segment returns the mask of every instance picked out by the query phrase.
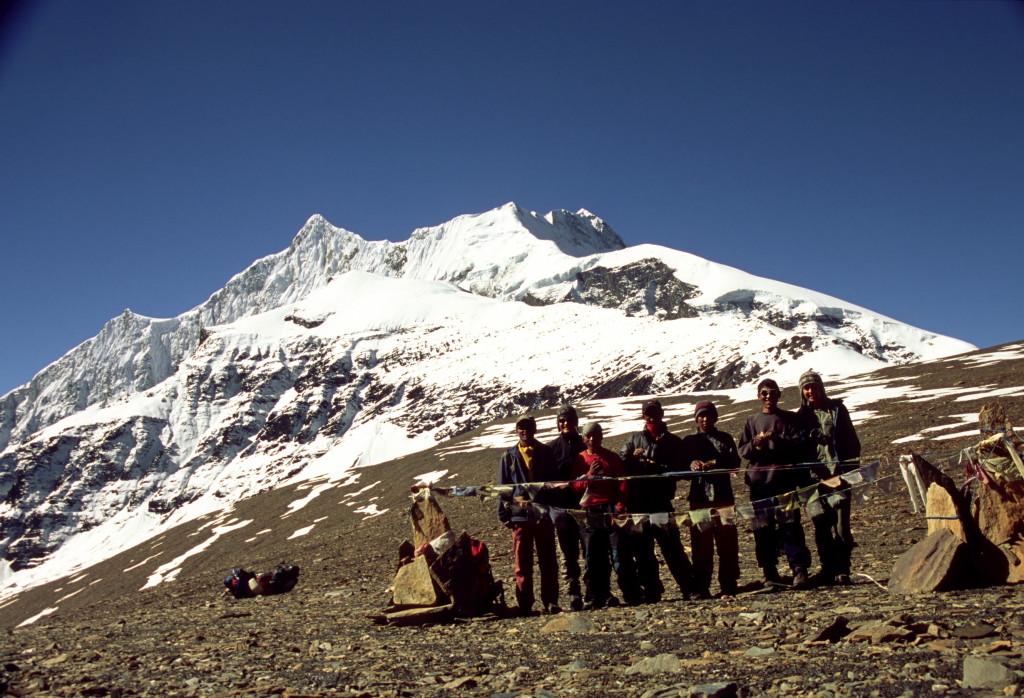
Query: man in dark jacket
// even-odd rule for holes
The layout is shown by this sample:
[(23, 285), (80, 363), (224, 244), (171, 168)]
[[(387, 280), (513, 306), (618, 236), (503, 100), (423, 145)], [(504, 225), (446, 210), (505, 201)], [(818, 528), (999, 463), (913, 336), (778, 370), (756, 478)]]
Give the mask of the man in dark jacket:
[[(549, 516), (541, 516), (516, 503), (513, 498), (530, 499), (526, 489), (516, 487), (512, 496), (499, 498), (498, 519), (512, 532), (516, 595), (521, 616), (530, 614), (535, 600), (533, 584), (533, 558), (535, 545), (541, 580), (541, 600), (545, 614), (560, 612), (557, 604), (559, 592), (558, 568), (553, 525)], [(507, 450), (501, 458), (497, 484), (521, 484), (539, 482), (557, 481), (559, 477), (552, 452), (549, 448), (535, 439), (536, 423), (533, 417), (522, 417), (515, 424), (518, 443)], [(558, 505), (550, 493), (539, 493), (535, 500), (539, 504)]]
[[(648, 522), (635, 526), (630, 543), (644, 602), (653, 603), (659, 601), (664, 590), (654, 549), (655, 541), (660, 548), (666, 563), (684, 598), (688, 598), (692, 592), (692, 567), (681, 542), (678, 527), (672, 515), (676, 481), (668, 476), (630, 480), (627, 512), (668, 515), (654, 517), (668, 521), (656, 523)], [(660, 402), (652, 400), (644, 404), (642, 412), (645, 428), (631, 436), (620, 452), (628, 476), (657, 475), (688, 470), (681, 438), (669, 432), (663, 420), (664, 412)]]
[(776, 501), (776, 497), (794, 492), (811, 481), (806, 471), (792, 466), (803, 461), (804, 449), (795, 414), (777, 407), (781, 392), (775, 380), (765, 379), (756, 387), (762, 410), (746, 420), (739, 443), (739, 455), (747, 460), (746, 479), (750, 489), (750, 500), (754, 504), (756, 519), (754, 533), (756, 559), (764, 574), (766, 583), (775, 584), (782, 582), (777, 570), (778, 552), (780, 542), (791, 568), (794, 588), (806, 588), (809, 584), (807, 569), (810, 564), (810, 554), (806, 544), (798, 505), (791, 501), (785, 506)]
[[(582, 541), (579, 524), (568, 514), (558, 520), (555, 531), (564, 562), (564, 576), (570, 598), (570, 609), (574, 611), (583, 610), (580, 557)], [(559, 411), (557, 417), (558, 436), (548, 444), (554, 455), (559, 481), (567, 482), (574, 479), (572, 471), (573, 464), (579, 454), (587, 448), (578, 430), (578, 414), (573, 406), (566, 404)], [(564, 488), (559, 506), (575, 510), (580, 508), (579, 496), (570, 488)]]
[(836, 477), (855, 468), (861, 451), (860, 442), (847, 409), (841, 400), (828, 398), (820, 375), (810, 369), (800, 377), (799, 384), (802, 396), (802, 403), (797, 414), (808, 451), (807, 460), (818, 461), (812, 472), (819, 481), (819, 511), (812, 517), (816, 545), (822, 569), (817, 581), (822, 584), (849, 584), (851, 557), (854, 542), (850, 524), (850, 485)]
[[(719, 413), (711, 401), (701, 401), (695, 407), (696, 432), (683, 438), (683, 446), (690, 469), (701, 474), (691, 479), (688, 499), (691, 512), (731, 508), (736, 505), (731, 480), (741, 462), (732, 436), (715, 428)], [(739, 576), (739, 560), (738, 533), (734, 520), (712, 515), (711, 519), (691, 524), (691, 546), (693, 558), (694, 592), (702, 598), (709, 598), (714, 561), (714, 551), (717, 546), (719, 560), (718, 581), (723, 596), (736, 596)]]

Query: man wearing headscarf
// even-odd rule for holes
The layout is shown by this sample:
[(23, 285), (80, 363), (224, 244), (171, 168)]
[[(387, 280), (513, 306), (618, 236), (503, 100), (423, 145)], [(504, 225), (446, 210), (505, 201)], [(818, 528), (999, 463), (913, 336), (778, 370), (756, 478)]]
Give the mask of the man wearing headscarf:
[(838, 477), (857, 467), (861, 451), (861, 445), (848, 411), (841, 400), (828, 397), (821, 376), (812, 370), (807, 370), (799, 379), (802, 402), (797, 414), (810, 461), (817, 461), (812, 473), (819, 480), (818, 489), (820, 509), (812, 517), (816, 546), (822, 569), (817, 581), (822, 584), (850, 584), (851, 550), (855, 545), (850, 524), (851, 501), (849, 484)]

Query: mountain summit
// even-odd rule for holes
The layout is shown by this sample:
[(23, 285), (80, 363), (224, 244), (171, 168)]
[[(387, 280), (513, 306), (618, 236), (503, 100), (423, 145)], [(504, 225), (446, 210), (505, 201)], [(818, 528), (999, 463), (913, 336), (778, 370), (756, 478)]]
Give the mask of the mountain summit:
[(768, 373), (786, 382), (810, 366), (840, 375), (967, 351), (972, 345), (917, 329), (824, 294), (758, 277), (669, 248), (647, 245), (628, 247), (606, 223), (587, 211), (536, 214), (513, 204), (415, 231), (403, 242), (369, 241), (313, 215), (285, 251), (256, 261), (202, 304), (172, 319), (151, 319), (126, 311), (23, 386), (0, 399), (0, 572), (15, 588), (67, 572), (76, 550), (118, 551), (174, 524), (217, 509), (286, 481), (358, 477), (357, 470), (418, 450), (491, 420), (570, 401), (640, 394), (729, 389), (745, 385)]

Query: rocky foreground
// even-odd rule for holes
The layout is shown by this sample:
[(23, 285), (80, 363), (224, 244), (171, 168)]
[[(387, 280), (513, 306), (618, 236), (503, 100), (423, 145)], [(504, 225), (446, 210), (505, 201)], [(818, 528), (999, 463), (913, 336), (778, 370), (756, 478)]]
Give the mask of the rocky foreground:
[[(855, 554), (854, 585), (806, 590), (753, 590), (733, 599), (685, 601), (671, 591), (660, 604), (525, 618), (484, 617), (427, 627), (377, 626), (369, 617), (386, 606), (395, 561), (393, 552), (378, 549), (371, 524), (352, 529), (345, 557), (326, 551), (307, 566), (299, 585), (291, 594), (239, 600), (223, 596), (214, 579), (188, 579), (139, 594), (94, 604), (6, 632), (0, 653), (6, 695), (217, 696), (598, 695), (662, 696), (715, 695), (895, 696), (933, 694), (1018, 695), (1024, 682), (1015, 671), (1024, 668), (1024, 591), (1015, 586), (905, 597), (889, 595), (875, 580), (885, 581), (894, 559), (925, 531), (923, 518), (912, 515), (902, 493), (858, 505), (855, 522), (861, 543)], [(508, 545), (500, 531), (489, 533), (497, 576), (510, 584)], [(453, 521), (482, 507), (480, 502), (441, 499)], [(756, 587), (749, 536), (744, 536), (742, 583)]]
[[(365, 479), (324, 492), (296, 511), (294, 501), (309, 497), (300, 487), (278, 488), (234, 505), (233, 516), (254, 521), (187, 558), (176, 580), (140, 591), (155, 567), (182, 556), (209, 537), (210, 518), (200, 519), (90, 568), (0, 603), (0, 685), (6, 696), (378, 696), (463, 695), (488, 696), (611, 695), (824, 696), (1020, 695), (1024, 687), (1024, 588), (1008, 586), (910, 596), (893, 595), (884, 589), (896, 559), (928, 532), (924, 515), (913, 512), (906, 489), (867, 488), (872, 498), (854, 503), (854, 585), (797, 591), (758, 589), (749, 524), (741, 521), (741, 581), (750, 591), (730, 600), (684, 601), (672, 586), (661, 604), (522, 618), (481, 617), (442, 625), (411, 627), (380, 626), (371, 619), (389, 604), (400, 542), (410, 537), (408, 486), (420, 474), (446, 467), (454, 484), (483, 484), (492, 478), (500, 451), (489, 449), (446, 454), (433, 450), (374, 467)], [(951, 384), (1008, 388), (1024, 385), (1024, 360), (1016, 359), (969, 368), (955, 361), (884, 370), (875, 375), (904, 387), (911, 399), (864, 406), (878, 414), (860, 430), (866, 454), (888, 454), (880, 474), (897, 483), (894, 440), (953, 420), (951, 415), (977, 411), (989, 397), (981, 393), (967, 400), (943, 398)], [(440, 498), (440, 503), (455, 529), (487, 542), (496, 576), (511, 590), (511, 541), (495, 520), (493, 501)], [(284, 595), (238, 600), (224, 596), (220, 580), (235, 566), (264, 571), (282, 561), (303, 568), (296, 590)], [(387, 513), (365, 520), (354, 514), (354, 492), (377, 480), (388, 485), (362, 494)], [(977, 437), (915, 442), (916, 450), (952, 452), (977, 442)], [(673, 430), (690, 429), (691, 404), (670, 404)], [(754, 402), (733, 406), (724, 426), (735, 434)], [(964, 474), (955, 457), (938, 463), (960, 484)], [(1010, 415), (1024, 415), (1024, 397), (1006, 398)], [(618, 449), (624, 436), (608, 444)], [(936, 398), (918, 399), (924, 390)]]

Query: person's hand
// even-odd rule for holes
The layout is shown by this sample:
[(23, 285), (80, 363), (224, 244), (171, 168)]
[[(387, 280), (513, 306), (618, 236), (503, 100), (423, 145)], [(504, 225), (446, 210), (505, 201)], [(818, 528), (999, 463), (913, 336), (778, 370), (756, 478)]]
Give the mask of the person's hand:
[(594, 476), (602, 476), (604, 473), (604, 465), (605, 465), (603, 461), (597, 460), (591, 466), (589, 471), (589, 475)]
[(695, 460), (691, 462), (691, 469), (695, 471), (701, 471), (706, 469), (706, 465), (703, 461)]
[(643, 457), (644, 453), (643, 449), (638, 447), (634, 450), (633, 455), (635, 458), (639, 458)]

